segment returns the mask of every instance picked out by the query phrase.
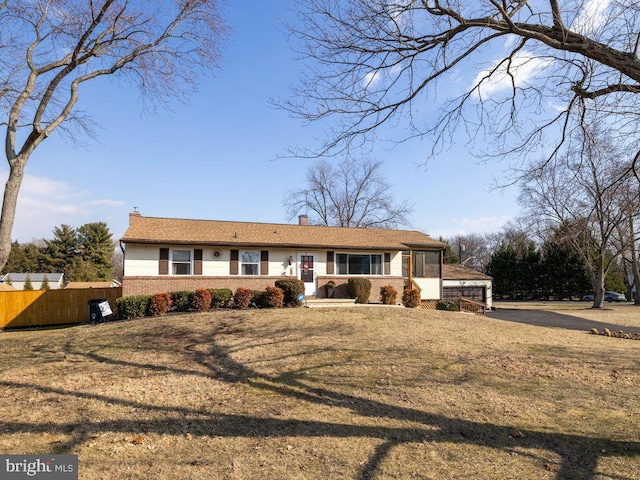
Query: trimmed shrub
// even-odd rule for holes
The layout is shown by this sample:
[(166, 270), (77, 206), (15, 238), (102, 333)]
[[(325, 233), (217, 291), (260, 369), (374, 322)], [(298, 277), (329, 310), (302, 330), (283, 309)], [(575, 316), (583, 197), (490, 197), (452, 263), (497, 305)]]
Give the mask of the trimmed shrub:
[(153, 316), (160, 316), (165, 315), (169, 308), (170, 300), (170, 295), (167, 293), (158, 293), (150, 297), (148, 308), (148, 315)]
[(390, 285), (380, 287), (380, 303), (387, 305), (393, 305), (397, 303), (398, 292)]
[(209, 289), (212, 299), (211, 304), (211, 308), (223, 308), (228, 307), (232, 304), (233, 294), (232, 290), (225, 288), (221, 289)]
[(282, 289), (274, 286), (267, 286), (264, 293), (263, 298), (264, 306), (268, 308), (279, 308), (283, 307), (284, 301), (284, 293)]
[(121, 297), (116, 300), (116, 304), (119, 315), (122, 318), (129, 319), (141, 317), (145, 316), (148, 310), (151, 297), (150, 295), (139, 295), (135, 296)]
[(247, 288), (239, 287), (235, 292), (233, 298), (233, 303), (235, 308), (245, 309), (249, 307), (251, 303), (253, 296), (253, 291)]
[(251, 301), (250, 306), (252, 306), (258, 308), (262, 308), (266, 306), (265, 303), (265, 291), (253, 290), (252, 293)]
[(350, 298), (355, 298), (356, 303), (364, 304), (368, 303), (372, 286), (370, 281), (368, 279), (360, 278), (350, 278), (347, 285), (348, 291)]
[(440, 300), (436, 303), (436, 309), (438, 310), (451, 311), (459, 311), (459, 307), (458, 303), (452, 301), (448, 301)]
[(193, 309), (199, 312), (207, 311), (211, 308), (211, 304), (212, 300), (210, 291), (207, 289), (196, 289), (193, 300)]
[(402, 302), (405, 307), (412, 308), (417, 308), (420, 304), (420, 292), (416, 289), (405, 289), (403, 293)]
[(275, 282), (275, 286), (283, 291), (283, 298), (284, 306), (288, 307), (292, 307), (301, 306), (302, 302), (298, 300), (298, 294), (304, 294), (304, 281), (297, 279), (285, 279), (283, 280), (278, 280)]
[(196, 292), (190, 291), (175, 291), (170, 293), (171, 300), (173, 305), (173, 309), (179, 312), (185, 312), (189, 311), (193, 304), (193, 300)]

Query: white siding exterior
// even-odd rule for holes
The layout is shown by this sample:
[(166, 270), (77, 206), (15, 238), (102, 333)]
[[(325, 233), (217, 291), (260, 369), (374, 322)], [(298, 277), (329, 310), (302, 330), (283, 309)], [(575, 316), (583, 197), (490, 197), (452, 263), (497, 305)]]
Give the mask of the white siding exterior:
[[(327, 274), (326, 264), (327, 260), (327, 251), (285, 249), (269, 249), (269, 276), (291, 276), (296, 277), (300, 268), (299, 255), (310, 253), (316, 255), (315, 274), (322, 276)], [(124, 267), (124, 276), (155, 276), (159, 275), (160, 248), (174, 248), (170, 245), (152, 245), (130, 244), (126, 246), (126, 259)], [(196, 247), (203, 249), (202, 270), (202, 276), (230, 276), (230, 268), (231, 249), (227, 247), (211, 247), (175, 246), (176, 249), (193, 251)], [(390, 271), (390, 276), (402, 276), (402, 257), (401, 252), (390, 252), (391, 256)], [(261, 250), (257, 248), (247, 248), (243, 250)], [(289, 261), (290, 256), (293, 260), (290, 265)], [(356, 253), (372, 253), (366, 251)], [(193, 264), (193, 252), (191, 256)]]
[(421, 300), (439, 300), (441, 297), (441, 280), (438, 278), (420, 278), (414, 277), (413, 280), (421, 289)]

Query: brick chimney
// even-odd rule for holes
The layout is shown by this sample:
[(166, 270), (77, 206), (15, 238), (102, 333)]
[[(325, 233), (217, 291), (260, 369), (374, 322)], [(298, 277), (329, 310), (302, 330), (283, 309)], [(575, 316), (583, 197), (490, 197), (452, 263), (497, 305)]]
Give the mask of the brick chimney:
[(303, 226), (307, 226), (309, 224), (308, 221), (308, 216), (306, 215), (299, 215), (298, 219), (299, 221), (299, 225)]
[(134, 220), (141, 217), (141, 215), (137, 207), (134, 207), (134, 211), (129, 213), (129, 224), (131, 225)]

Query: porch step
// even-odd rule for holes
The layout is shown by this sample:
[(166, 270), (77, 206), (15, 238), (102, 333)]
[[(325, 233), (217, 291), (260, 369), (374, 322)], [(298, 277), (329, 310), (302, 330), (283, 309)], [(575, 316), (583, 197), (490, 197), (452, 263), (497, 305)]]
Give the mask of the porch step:
[(308, 308), (329, 308), (352, 307), (373, 307), (398, 308), (396, 307), (404, 308), (404, 305), (385, 305), (378, 303), (373, 303), (363, 304), (355, 303), (355, 299), (329, 298), (307, 298), (304, 303), (304, 306)]
[(305, 300), (304, 305), (309, 308), (317, 308), (340, 307), (353, 307), (355, 304), (355, 299), (331, 298), (309, 298)]

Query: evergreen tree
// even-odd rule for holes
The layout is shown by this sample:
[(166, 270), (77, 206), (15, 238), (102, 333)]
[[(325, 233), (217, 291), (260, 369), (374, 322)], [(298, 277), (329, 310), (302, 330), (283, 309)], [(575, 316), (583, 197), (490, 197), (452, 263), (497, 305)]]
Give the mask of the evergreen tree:
[(608, 271), (605, 277), (605, 289), (608, 291), (612, 291), (624, 293), (626, 292), (627, 288), (624, 282), (624, 278), (622, 273), (618, 265), (614, 264)]
[(540, 293), (540, 253), (534, 242), (525, 238), (518, 237), (507, 242), (503, 241), (498, 248), (492, 255), (486, 270), (487, 274), (493, 277), (493, 291), (496, 297), (518, 299), (537, 298)]
[(24, 285), (23, 290), (28, 291), (32, 291), (33, 289), (32, 282), (31, 284), (31, 279), (29, 275), (27, 275), (25, 281)]
[(108, 280), (112, 279), (114, 273), (113, 260), (113, 255), (115, 247), (111, 234), (105, 222), (97, 222), (83, 225), (77, 229), (78, 241), (78, 250), (83, 261), (86, 265), (93, 266), (95, 272), (93, 276), (89, 281), (94, 280)]
[(93, 262), (85, 260), (78, 256), (72, 260), (71, 264), (67, 266), (68, 274), (68, 281), (74, 281), (87, 282), (101, 280), (103, 280), (97, 276), (98, 268)]
[(458, 254), (454, 252), (454, 251), (450, 243), (439, 236), (439, 241), (446, 243), (445, 249), (443, 253), (443, 263), (448, 264), (455, 264), (460, 263)]
[(40, 290), (46, 291), (51, 289), (48, 281), (48, 276), (45, 274), (41, 283), (41, 285)]
[(517, 267), (517, 254), (515, 248), (503, 242), (492, 255), (488, 265), (486, 273), (493, 278), (493, 292), (496, 297), (501, 298), (511, 298), (515, 297), (516, 291), (514, 287), (516, 283)]
[(590, 292), (592, 288), (590, 279), (582, 259), (578, 253), (569, 243), (558, 240), (552, 238), (542, 246), (543, 256), (541, 263), (542, 281), (542, 297), (547, 298), (552, 297), (559, 300), (575, 297), (579, 298), (586, 293)]
[(40, 272), (43, 268), (43, 249), (33, 242), (22, 244), (14, 240), (9, 257), (9, 258), (3, 270), (3, 273), (17, 272), (21, 273), (34, 272)]
[(55, 272), (62, 272), (68, 277), (68, 270), (69, 266), (78, 253), (78, 237), (76, 229), (68, 225), (64, 224), (59, 227), (55, 227), (53, 232), (55, 237), (51, 240), (45, 240), (46, 244), (43, 254), (43, 263), (46, 267), (44, 270)]

